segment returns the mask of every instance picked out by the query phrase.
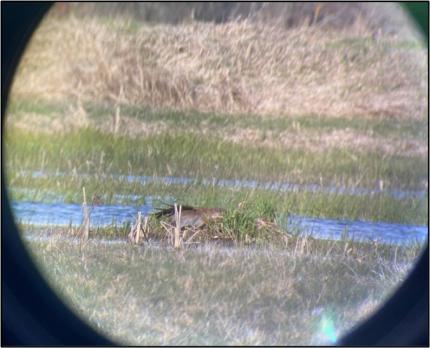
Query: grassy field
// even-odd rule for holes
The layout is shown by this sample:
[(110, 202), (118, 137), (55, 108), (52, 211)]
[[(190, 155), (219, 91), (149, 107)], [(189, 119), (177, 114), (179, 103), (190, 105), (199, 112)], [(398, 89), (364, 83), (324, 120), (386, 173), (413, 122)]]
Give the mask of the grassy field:
[(56, 290), (83, 319), (112, 338), (126, 344), (149, 345), (228, 345), (255, 344), (284, 345), (328, 344), (377, 308), (379, 303), (403, 280), (421, 247), (394, 247), (336, 242), (320, 243), (298, 239), (283, 251), (269, 248), (228, 248), (209, 245), (180, 251), (167, 250), (156, 246), (139, 247), (122, 244), (108, 244), (95, 240), (80, 246), (62, 239), (56, 231), (48, 241), (36, 240), (28, 245), (41, 270)]
[[(358, 135), (350, 132), (345, 119), (338, 121), (346, 123), (341, 126), (324, 121), (319, 123), (319, 137), (309, 133), (306, 126), (294, 126), (305, 130), (294, 131), (293, 139), (307, 144), (300, 146), (282, 145), (282, 136), (277, 137), (274, 131), (260, 131), (265, 127), (248, 128), (249, 137), (256, 137), (251, 145), (247, 143), (253, 139), (242, 139), (239, 134), (236, 139), (226, 139), (221, 115), (209, 131), (190, 130), (193, 126), (181, 124), (185, 118), (178, 114), (176, 125), (151, 127), (151, 122), (141, 122), (148, 128), (153, 128), (149, 135), (142, 132), (143, 137), (121, 134), (112, 138), (112, 132), (107, 133), (89, 126), (75, 130), (51, 134), (10, 128), (6, 145), (10, 146), (8, 162), (11, 168), (21, 165), (22, 169), (39, 170), (42, 163), (47, 169), (86, 172), (108, 169), (117, 173), (132, 172), (138, 174), (181, 175), (208, 177), (269, 180), (285, 180), (302, 183), (316, 183), (322, 181), (326, 184), (349, 186), (375, 187), (381, 179), (387, 188), (424, 189), (428, 170), (424, 135), (417, 130), (421, 127), (415, 122), (393, 126), (394, 140), (388, 141), (386, 137), (376, 138), (365, 146), (349, 147), (348, 138)], [(415, 134), (413, 144), (399, 139), (400, 128)], [(342, 127), (352, 134), (337, 142), (335, 137), (342, 139), (342, 135), (335, 132)], [(246, 129), (240, 126), (229, 128), (234, 132)], [(136, 125), (132, 124), (127, 128), (136, 130)], [(224, 116), (225, 123), (231, 122), (228, 117)], [(30, 152), (37, 155), (26, 158)], [(57, 154), (65, 155), (58, 160)], [(246, 116), (241, 116), (242, 120), (248, 120)], [(320, 150), (313, 151), (319, 144)], [(275, 132), (283, 132), (281, 127)]]
[(18, 131), (7, 139), (7, 157), (9, 170), (39, 170), (62, 171), (83, 173), (100, 172), (111, 172), (119, 174), (152, 175), (165, 175), (231, 179), (254, 179), (262, 181), (285, 181), (295, 183), (320, 183), (353, 187), (377, 188), (381, 179), (386, 188), (411, 189), (425, 189), (426, 178), (428, 174), (427, 158), (379, 155), (374, 153), (354, 153), (341, 149), (335, 149), (319, 154), (307, 152), (302, 149), (293, 149), (287, 152), (281, 149), (269, 149), (262, 147), (251, 147), (241, 144), (228, 143), (211, 135), (203, 137), (192, 134), (171, 135), (167, 133), (135, 139), (124, 136), (113, 137), (90, 129), (86, 129), (69, 133), (49, 135)]

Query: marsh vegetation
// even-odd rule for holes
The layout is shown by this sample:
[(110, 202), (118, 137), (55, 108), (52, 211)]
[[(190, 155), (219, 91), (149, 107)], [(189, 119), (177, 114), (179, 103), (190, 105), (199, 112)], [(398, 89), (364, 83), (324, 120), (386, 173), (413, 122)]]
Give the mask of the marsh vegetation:
[(374, 29), (361, 20), (338, 29), (303, 23), (289, 28), (248, 18), (212, 23), (189, 18), (179, 24), (149, 23), (129, 17), (79, 16), (73, 11), (64, 17), (48, 16), (35, 35), (18, 71), (8, 106), (4, 140), (5, 176), (9, 197), (14, 202), (83, 204), (82, 189), (86, 190), (88, 204), (137, 208), (144, 204), (156, 209), (164, 203), (223, 209), (221, 220), (206, 225), (192, 240), (182, 234), (182, 248), (173, 249), (169, 230), (151, 216), (145, 223), (145, 237), (137, 244), (125, 243), (136, 216), (126, 223), (90, 227), (88, 241), (80, 240), (80, 226), (33, 226), (26, 222), (19, 223), (24, 241), (49, 282), (83, 318), (112, 338), (130, 344), (317, 344), (331, 342), (374, 310), (406, 276), (421, 251), (422, 241), (397, 245), (348, 239), (324, 240), (281, 227), (280, 220), (290, 215), (428, 226), (428, 119), (427, 50), (417, 38)]

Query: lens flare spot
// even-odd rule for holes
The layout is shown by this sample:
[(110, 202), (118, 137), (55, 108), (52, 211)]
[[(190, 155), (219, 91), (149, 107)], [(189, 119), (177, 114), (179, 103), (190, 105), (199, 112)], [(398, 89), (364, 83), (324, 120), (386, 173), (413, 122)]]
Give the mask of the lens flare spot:
[(337, 339), (337, 334), (336, 334), (334, 325), (333, 320), (328, 317), (324, 315), (321, 319), (320, 324), (320, 333), (323, 339), (328, 341), (331, 343), (335, 343)]

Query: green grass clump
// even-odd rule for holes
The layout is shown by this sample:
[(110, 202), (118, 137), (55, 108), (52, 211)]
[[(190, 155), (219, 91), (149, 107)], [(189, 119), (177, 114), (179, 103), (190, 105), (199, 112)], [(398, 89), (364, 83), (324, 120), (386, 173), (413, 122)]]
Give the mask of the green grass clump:
[(276, 207), (269, 201), (258, 200), (255, 202), (245, 201), (236, 208), (228, 210), (224, 215), (221, 225), (220, 234), (225, 236), (229, 239), (241, 244), (257, 244), (268, 243), (272, 245), (283, 242), (282, 237), (287, 235), (274, 223), (277, 211)]

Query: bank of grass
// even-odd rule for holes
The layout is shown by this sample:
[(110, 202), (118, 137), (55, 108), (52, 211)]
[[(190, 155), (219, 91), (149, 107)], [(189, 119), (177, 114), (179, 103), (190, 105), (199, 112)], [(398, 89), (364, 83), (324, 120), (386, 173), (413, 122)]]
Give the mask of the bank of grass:
[(80, 247), (61, 238), (55, 230), (47, 241), (30, 239), (27, 245), (40, 269), (53, 287), (82, 318), (113, 339), (125, 344), (150, 345), (262, 345), (299, 345), (333, 343), (324, 334), (324, 326), (330, 320), (335, 336), (339, 336), (373, 311), (405, 277), (420, 251), (420, 246), (401, 247), (329, 241), (298, 240), (283, 251), (267, 248), (227, 248), (206, 244), (200, 247), (175, 251), (154, 246), (135, 246), (123, 244), (109, 244), (99, 240), (90, 240)]
[(385, 188), (404, 189), (425, 189), (428, 175), (428, 159), (395, 155), (390, 156), (372, 153), (355, 153), (346, 149), (334, 149), (321, 153), (311, 153), (300, 149), (284, 150), (249, 146), (226, 141), (208, 134), (204, 136), (191, 133), (150, 135), (142, 138), (132, 138), (122, 135), (117, 137), (89, 128), (85, 128), (62, 134), (44, 134), (12, 128), (6, 133), (5, 148), (6, 167), (11, 175), (20, 170), (42, 170), (84, 173), (105, 173), (166, 176), (183, 176), (201, 178), (247, 179), (263, 181), (286, 181), (301, 184), (305, 183), (354, 187), (376, 188), (382, 181)]
[[(200, 112), (196, 110), (156, 109), (147, 106), (137, 106), (124, 103), (115, 104), (107, 103), (83, 102), (87, 120), (92, 127), (106, 130), (110, 125), (113, 130), (113, 122), (118, 105), (122, 117), (129, 117), (142, 122), (147, 125), (158, 125), (162, 123), (169, 128), (215, 131), (224, 131), (234, 129), (253, 129), (265, 132), (275, 131), (280, 133), (284, 131), (293, 130), (297, 132), (315, 130), (319, 132), (324, 132), (348, 129), (377, 136), (385, 136), (389, 139), (404, 139), (412, 138), (426, 142), (428, 133), (428, 121), (424, 118), (420, 119), (406, 118), (402, 119), (379, 116), (371, 118), (356, 117), (352, 115), (340, 117), (319, 114), (291, 115), (280, 114), (276, 115), (240, 114), (228, 114), (216, 112)], [(15, 98), (9, 103), (7, 112), (9, 116), (8, 122), (12, 126), (22, 120), (28, 121), (28, 114), (40, 119), (47, 118), (52, 121), (56, 119), (61, 120), (73, 118), (73, 107), (77, 107), (76, 103), (41, 100), (25, 98)], [(43, 129), (42, 124), (37, 125), (37, 118), (33, 125), (35, 131), (49, 132), (54, 130), (47, 127)], [(64, 128), (60, 130), (66, 132), (71, 130), (64, 120)], [(132, 130), (123, 128), (124, 133)]]

